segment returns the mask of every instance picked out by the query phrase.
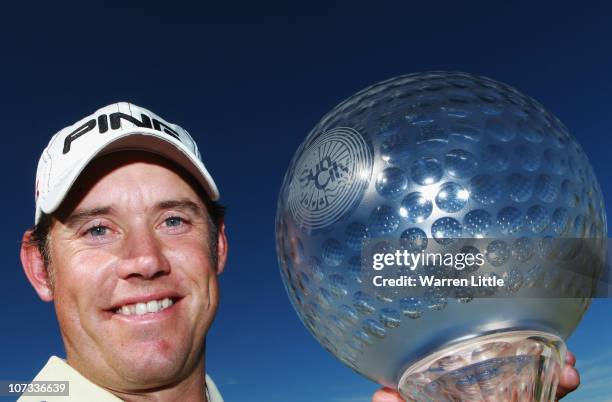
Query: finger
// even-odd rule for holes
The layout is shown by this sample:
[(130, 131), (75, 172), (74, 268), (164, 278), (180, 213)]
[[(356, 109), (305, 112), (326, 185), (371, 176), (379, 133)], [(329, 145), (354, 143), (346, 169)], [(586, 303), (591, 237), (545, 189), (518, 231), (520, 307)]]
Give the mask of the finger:
[(385, 387), (377, 391), (372, 398), (372, 402), (406, 402), (401, 397), (398, 392), (389, 388)]
[(575, 356), (571, 351), (567, 351), (565, 361), (568, 364), (572, 366), (575, 366), (576, 361), (576, 357)]
[(580, 377), (578, 371), (572, 366), (566, 365), (563, 370), (561, 374), (558, 388), (556, 394), (557, 398), (561, 398), (565, 396), (569, 393), (573, 391), (579, 386), (580, 382)]

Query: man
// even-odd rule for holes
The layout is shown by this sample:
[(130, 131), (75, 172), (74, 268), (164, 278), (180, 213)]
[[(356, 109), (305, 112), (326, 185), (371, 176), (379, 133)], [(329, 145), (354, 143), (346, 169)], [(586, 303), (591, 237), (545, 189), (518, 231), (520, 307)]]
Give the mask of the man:
[(19, 401), (110, 401), (170, 400), (223, 402), (213, 382), (205, 373), (205, 337), (216, 313), (219, 297), (217, 277), (223, 270), (227, 255), (227, 242), (223, 220), (223, 210), (216, 202), (219, 196), (216, 186), (203, 164), (195, 143), (186, 131), (135, 105), (120, 102), (104, 108), (56, 134), (42, 154), (37, 171), (35, 227), (24, 234), (20, 257), (27, 277), (43, 301), (53, 301), (66, 353), (66, 360), (53, 356), (36, 377), (35, 381), (69, 381), (69, 397), (23, 396)]

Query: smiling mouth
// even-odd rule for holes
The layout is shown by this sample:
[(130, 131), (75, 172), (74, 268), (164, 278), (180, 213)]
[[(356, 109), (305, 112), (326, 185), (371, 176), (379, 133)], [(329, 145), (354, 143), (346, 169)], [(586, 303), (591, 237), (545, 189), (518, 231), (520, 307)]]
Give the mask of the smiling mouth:
[(124, 305), (113, 310), (112, 311), (116, 314), (127, 316), (136, 315), (142, 315), (160, 312), (170, 307), (177, 302), (178, 299), (172, 298), (162, 298), (164, 299), (152, 300), (146, 302), (142, 302), (131, 304)]

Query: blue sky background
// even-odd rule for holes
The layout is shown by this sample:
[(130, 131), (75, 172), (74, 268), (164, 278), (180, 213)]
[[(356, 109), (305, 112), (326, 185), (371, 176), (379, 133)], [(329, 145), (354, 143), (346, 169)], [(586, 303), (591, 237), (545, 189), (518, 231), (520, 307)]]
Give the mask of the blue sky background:
[[(295, 149), (321, 116), (342, 100), (367, 85), (396, 75), (427, 70), (458, 70), (484, 75), (506, 82), (542, 102), (567, 125), (583, 146), (593, 164), (608, 202), (612, 206), (611, 110), (612, 78), (612, 7), (604, 2), (567, 3), (563, 2), (358, 2), (307, 4), (244, 2), (225, 3), (135, 1), (113, 2), (8, 2), (0, 14), (0, 113), (2, 119), (3, 223), (0, 233), (1, 254), (5, 256), (1, 286), (5, 317), (0, 334), (0, 380), (26, 380), (34, 376), (50, 354), (64, 354), (52, 307), (39, 301), (23, 275), (17, 254), (22, 231), (34, 221), (33, 187), (36, 164), (40, 153), (54, 132), (107, 104), (125, 100), (141, 105), (188, 129), (199, 142), (202, 154), (222, 193), (222, 201), (230, 207), (227, 221), (230, 243), (230, 262), (222, 278), (222, 305), (208, 340), (207, 365), (227, 401), (293, 402), (367, 402), (377, 387), (341, 365), (311, 338), (292, 309), (281, 282), (274, 249), (274, 212), (282, 177)], [(577, 356), (584, 385), (567, 401), (612, 401), (612, 300), (596, 300), (568, 344)]]

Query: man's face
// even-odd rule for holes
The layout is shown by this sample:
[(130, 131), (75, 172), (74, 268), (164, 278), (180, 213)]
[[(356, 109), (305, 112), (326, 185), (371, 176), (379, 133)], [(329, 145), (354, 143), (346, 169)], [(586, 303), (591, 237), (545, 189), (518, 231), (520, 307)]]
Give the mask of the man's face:
[(219, 299), (217, 274), (221, 272), (225, 259), (225, 238), (222, 227), (218, 236), (222, 243), (219, 264), (214, 265), (209, 244), (210, 227), (205, 205), (189, 182), (170, 165), (154, 155), (142, 153), (116, 153), (94, 161), (73, 189), (51, 230), (50, 258), (55, 284), (53, 297), (70, 364), (101, 385), (122, 390), (150, 388), (186, 377), (202, 359), (204, 337), (214, 317)]

